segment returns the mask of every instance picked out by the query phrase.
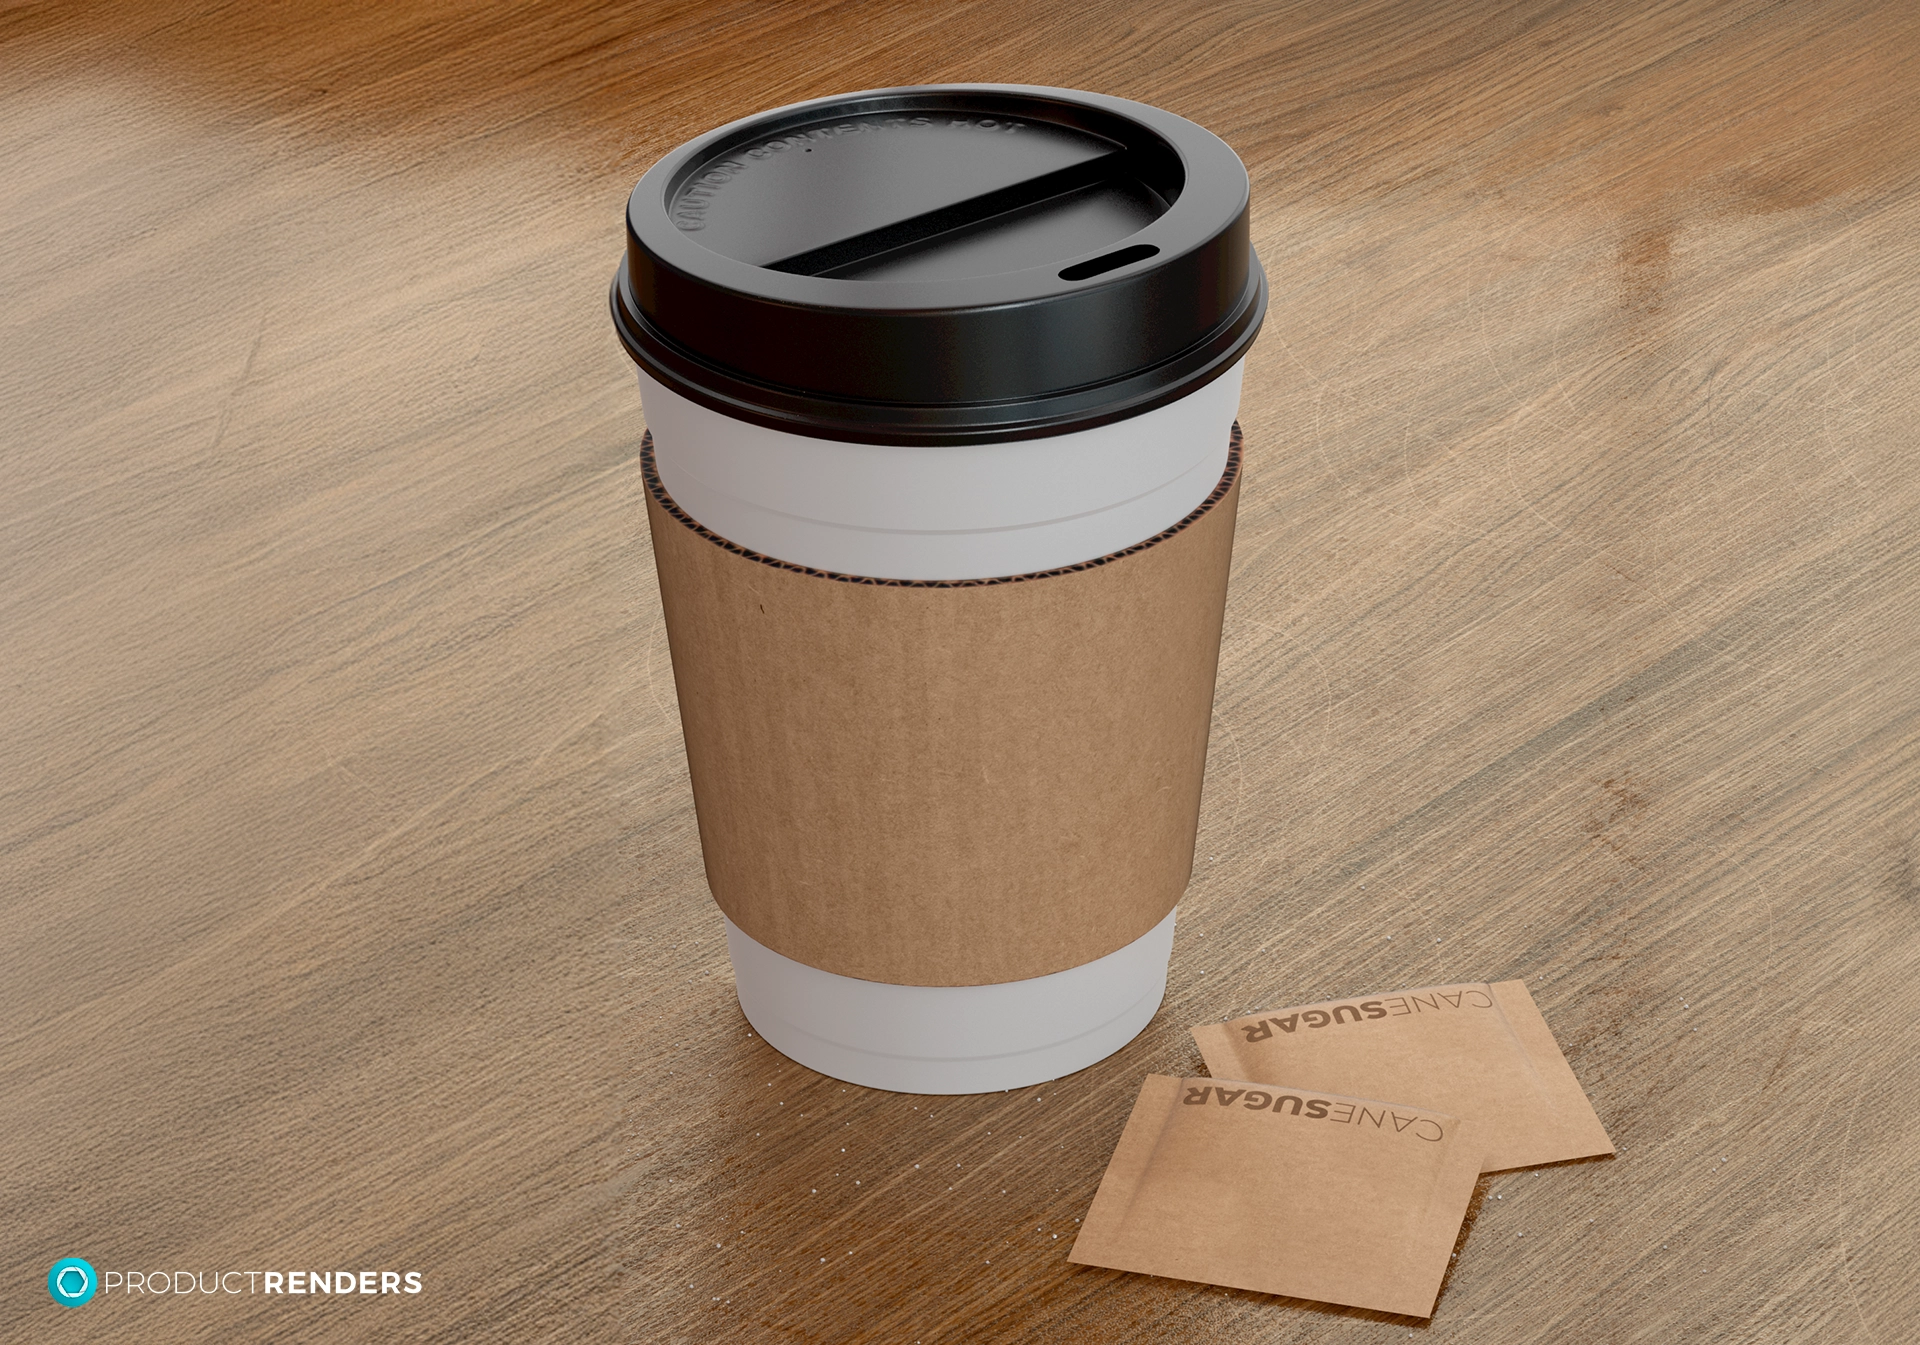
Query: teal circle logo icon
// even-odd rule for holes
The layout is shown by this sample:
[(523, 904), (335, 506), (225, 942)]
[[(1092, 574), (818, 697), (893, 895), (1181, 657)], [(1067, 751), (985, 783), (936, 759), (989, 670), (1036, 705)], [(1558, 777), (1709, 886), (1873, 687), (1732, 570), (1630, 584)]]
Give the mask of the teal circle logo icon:
[(71, 1257), (61, 1259), (52, 1266), (47, 1279), (49, 1291), (56, 1302), (68, 1307), (77, 1307), (91, 1301), (98, 1287), (98, 1277), (93, 1267), (84, 1259)]

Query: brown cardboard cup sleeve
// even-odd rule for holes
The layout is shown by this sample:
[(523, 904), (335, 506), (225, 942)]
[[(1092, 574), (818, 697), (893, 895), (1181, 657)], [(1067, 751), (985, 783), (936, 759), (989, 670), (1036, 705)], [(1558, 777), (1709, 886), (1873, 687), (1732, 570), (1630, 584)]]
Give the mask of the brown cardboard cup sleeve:
[(1484, 1150), (1484, 1170), (1493, 1171), (1614, 1153), (1613, 1145), (1523, 982), (1515, 980), (1497, 983), (1457, 984), (1275, 1010), (1191, 1030), (1210, 1071), (1227, 1077), (1392, 1097), (1472, 1119)]
[(1471, 1122), (1425, 1109), (1276, 1085), (1149, 1075), (1072, 1249), (1070, 1261), (1421, 1317), (1430, 1316), (1479, 1173), (1479, 1151)]
[(806, 569), (748, 552), (707, 531), (673, 504), (644, 449), (650, 522), (708, 883), (721, 909), (745, 934), (786, 957), (840, 975), (907, 985), (977, 985), (1033, 978), (1087, 963), (1137, 940), (1168, 915), (1189, 881), (1239, 486), (1238, 429), (1223, 478), (1207, 500), (1176, 526), (1127, 550), (1062, 570), (983, 581), (879, 581)]

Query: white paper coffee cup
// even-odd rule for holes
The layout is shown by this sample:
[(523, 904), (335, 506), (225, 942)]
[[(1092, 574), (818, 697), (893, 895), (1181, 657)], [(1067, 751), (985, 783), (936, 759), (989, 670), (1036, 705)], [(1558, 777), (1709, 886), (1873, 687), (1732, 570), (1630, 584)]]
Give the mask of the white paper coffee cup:
[[(637, 362), (662, 511), (653, 526), (691, 527), (738, 562), (809, 572), (817, 582), (932, 586), (995, 579), (1039, 584), (1170, 536), (1221, 494), (1247, 347), (1264, 312), (1265, 284), (1247, 246), (1245, 169), (1218, 139), (1163, 111), (1094, 95), (1006, 86), (950, 86), (850, 95), (752, 117), (678, 149), (643, 179), (629, 208), (629, 258), (614, 286), (615, 321)], [(1156, 923), (1118, 943), (1096, 927), (1080, 937), (1078, 961), (1043, 973), (971, 984), (909, 982), (883, 962), (843, 958), (830, 937), (783, 935), (765, 906), (724, 890), (710, 832), (735, 846), (759, 844), (754, 826), (710, 824), (721, 773), (751, 768), (752, 744), (725, 759), (703, 746), (716, 730), (687, 723), (709, 873), (723, 908), (741, 1008), (763, 1037), (796, 1061), (852, 1083), (911, 1092), (952, 1093), (1014, 1088), (1077, 1070), (1119, 1049), (1154, 1016), (1164, 991), (1174, 920), (1171, 892)], [(699, 602), (717, 602), (711, 587), (666, 593), (677, 678), (693, 665)], [(877, 915), (871, 898), (847, 930), (912, 921), (911, 883)], [(1178, 801), (1189, 865), (1198, 770)], [(974, 939), (1032, 937), (1017, 913)], [(835, 894), (803, 886), (790, 899), (831, 903)], [(1216, 621), (1225, 573), (1204, 587)], [(694, 583), (662, 561), (662, 588)], [(1197, 650), (1210, 694), (1214, 649)], [(782, 880), (781, 855), (767, 855), (761, 871)], [(777, 755), (783, 728), (769, 720), (767, 750)], [(1204, 715), (1186, 730), (1204, 755)], [(1099, 601), (1127, 602), (1117, 581)]]

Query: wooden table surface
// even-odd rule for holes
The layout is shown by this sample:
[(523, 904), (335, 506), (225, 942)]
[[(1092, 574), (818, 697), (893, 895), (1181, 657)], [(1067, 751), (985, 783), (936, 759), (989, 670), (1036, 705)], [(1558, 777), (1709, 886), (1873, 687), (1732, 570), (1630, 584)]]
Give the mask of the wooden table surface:
[[(734, 4), (28, 4), (0, 14), (0, 912), (0, 1338), (53, 1341), (1578, 1341), (1899, 1342), (1920, 1337), (1920, 991), (1920, 5), (1856, 3)], [(1160, 103), (1221, 133), (1247, 160), (1273, 304), (1246, 378), (1247, 468), (1200, 844), (1163, 1011), (1133, 1045), (1086, 1072), (1022, 1093), (937, 1100), (852, 1089), (795, 1066), (747, 1034), (704, 883), (642, 508), (639, 397), (604, 308), (626, 190), (656, 156), (712, 123), (847, 88), (970, 78), (1081, 86)], [(1201, 1071), (1186, 1028), (1256, 1007), (1438, 982), (1525, 977), (1622, 1152), (1615, 1159), (1487, 1178), (1432, 1323), (1068, 1265), (1066, 1251), (1145, 1073)], [(109, 1295), (67, 1312), (43, 1288), (61, 1255), (113, 1272), (381, 1269), (422, 1273), (415, 1296)]]

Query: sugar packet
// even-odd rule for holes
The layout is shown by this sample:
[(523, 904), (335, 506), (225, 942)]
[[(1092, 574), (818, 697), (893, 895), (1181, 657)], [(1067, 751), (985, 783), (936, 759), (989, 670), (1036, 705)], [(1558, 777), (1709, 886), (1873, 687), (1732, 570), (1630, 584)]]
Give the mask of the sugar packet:
[(1191, 1030), (1210, 1072), (1224, 1077), (1399, 1099), (1472, 1120), (1486, 1172), (1613, 1153), (1613, 1145), (1521, 980), (1497, 983), (1458, 984), (1280, 1009)]
[(1430, 1316), (1482, 1164), (1472, 1124), (1438, 1111), (1305, 1089), (1223, 1080), (1149, 1075), (1069, 1256), (1074, 1262), (1422, 1317)]

